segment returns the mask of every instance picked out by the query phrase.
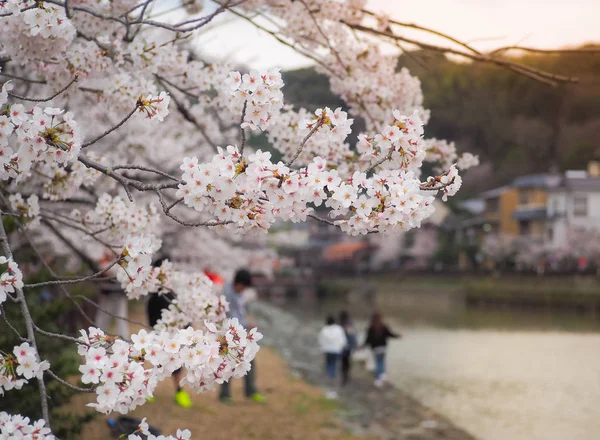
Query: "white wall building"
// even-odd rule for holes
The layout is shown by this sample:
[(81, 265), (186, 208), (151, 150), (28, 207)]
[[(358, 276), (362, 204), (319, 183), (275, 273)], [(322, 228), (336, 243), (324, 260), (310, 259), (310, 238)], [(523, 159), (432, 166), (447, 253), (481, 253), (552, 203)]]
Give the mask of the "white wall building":
[(564, 177), (558, 185), (549, 189), (547, 207), (547, 220), (545, 243), (549, 248), (558, 249), (568, 247), (568, 230), (575, 228), (592, 229), (600, 231), (600, 178), (596, 172), (596, 168), (591, 163), (590, 172), (582, 171), (567, 171)]

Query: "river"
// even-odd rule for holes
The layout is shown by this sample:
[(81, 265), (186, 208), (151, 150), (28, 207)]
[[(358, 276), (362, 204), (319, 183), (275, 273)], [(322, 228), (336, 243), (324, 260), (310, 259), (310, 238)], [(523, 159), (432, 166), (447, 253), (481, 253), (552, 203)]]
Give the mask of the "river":
[(456, 424), (483, 440), (594, 440), (600, 437), (600, 335), (579, 333), (526, 331), (454, 330), (435, 328), (408, 328), (402, 328), (404, 338), (392, 344), (389, 351), (388, 364), (390, 380), (397, 386), (449, 418)]
[[(385, 298), (377, 298), (378, 307), (384, 311), (389, 325), (402, 333), (404, 337), (392, 343), (388, 353), (388, 374), (391, 382), (417, 399), (450, 419), (457, 425), (481, 440), (595, 440), (600, 438), (600, 322), (576, 315), (541, 312), (520, 312), (506, 309), (500, 310), (465, 309), (445, 300), (421, 298), (416, 302), (395, 294), (391, 303)], [(347, 305), (358, 317), (359, 327), (363, 327), (368, 305)], [(340, 304), (331, 303), (318, 309), (319, 315), (341, 308)]]

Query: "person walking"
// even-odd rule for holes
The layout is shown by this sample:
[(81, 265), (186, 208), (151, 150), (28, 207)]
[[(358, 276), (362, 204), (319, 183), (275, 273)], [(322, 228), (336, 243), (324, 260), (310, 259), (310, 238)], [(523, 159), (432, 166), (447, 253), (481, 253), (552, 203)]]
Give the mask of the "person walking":
[(374, 354), (375, 368), (375, 386), (381, 387), (387, 379), (386, 373), (385, 362), (388, 340), (391, 338), (400, 338), (401, 335), (395, 333), (388, 328), (383, 321), (381, 313), (375, 312), (372, 316), (370, 324), (367, 330), (364, 346), (370, 346)]
[(342, 352), (340, 360), (341, 360), (342, 385), (345, 385), (349, 382), (351, 366), (351, 359), (353, 351), (357, 348), (357, 334), (349, 314), (347, 311), (341, 311), (339, 317), (339, 322), (345, 333), (347, 343)]
[(343, 328), (339, 325), (335, 323), (335, 318), (331, 315), (326, 318), (326, 324), (319, 333), (318, 340), (321, 350), (324, 354), (325, 358), (325, 370), (328, 378), (330, 389), (325, 395), (329, 398), (337, 398), (337, 393), (335, 390), (335, 381), (336, 377), (338, 360), (340, 356), (347, 344), (346, 336)]
[[(241, 269), (236, 272), (232, 283), (226, 284), (223, 289), (223, 294), (226, 298), (229, 304), (229, 309), (228, 316), (237, 318), (240, 324), (248, 330), (254, 327), (248, 325), (246, 310), (246, 303), (244, 295), (245, 290), (251, 287), (252, 284), (251, 275), (247, 269)], [(244, 377), (244, 388), (246, 397), (256, 402), (262, 403), (267, 399), (258, 392), (255, 381), (256, 373), (256, 363), (254, 359), (251, 363), (251, 369)], [(232, 403), (230, 382), (224, 382), (221, 386), (219, 396), (220, 401), (227, 404)]]

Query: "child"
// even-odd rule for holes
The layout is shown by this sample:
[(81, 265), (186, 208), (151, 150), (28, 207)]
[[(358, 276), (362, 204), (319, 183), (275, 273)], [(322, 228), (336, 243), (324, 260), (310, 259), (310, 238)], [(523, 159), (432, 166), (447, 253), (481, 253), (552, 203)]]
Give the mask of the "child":
[(365, 346), (370, 346), (373, 352), (375, 360), (375, 386), (381, 387), (386, 379), (385, 366), (385, 357), (387, 346), (388, 338), (398, 338), (402, 336), (393, 332), (383, 323), (382, 316), (380, 313), (376, 312), (372, 316), (371, 322), (366, 334)]
[[(330, 315), (326, 320), (326, 324), (319, 333), (318, 339), (321, 350), (325, 355), (325, 364), (326, 372), (332, 388), (335, 386), (335, 380), (337, 369), (337, 362), (347, 343), (346, 335), (343, 328), (335, 323), (334, 317)], [(335, 391), (331, 390), (325, 395), (329, 398), (336, 398), (337, 394)]]

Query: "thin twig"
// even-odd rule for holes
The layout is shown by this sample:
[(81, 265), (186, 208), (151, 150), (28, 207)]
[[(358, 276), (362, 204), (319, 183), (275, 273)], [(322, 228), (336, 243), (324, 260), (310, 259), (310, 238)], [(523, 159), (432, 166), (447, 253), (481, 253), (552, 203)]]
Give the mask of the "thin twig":
[(247, 142), (245, 130), (242, 126), (244, 122), (246, 114), (247, 106), (248, 102), (249, 101), (245, 100), (243, 106), (240, 124), (241, 148), (240, 146), (240, 156), (243, 156), (243, 152)]
[(25, 342), (29, 342), (29, 340), (28, 339), (23, 337), (15, 327), (8, 321), (4, 308), (0, 305), (0, 314), (9, 328), (13, 331), (20, 341)]
[[(204, 126), (197, 121), (196, 119), (182, 103), (171, 93), (170, 94), (171, 100), (175, 103), (178, 110), (181, 114), (186, 120), (194, 125), (202, 135), (208, 144), (217, 152), (217, 145), (210, 137), (207, 133)], [(168, 88), (159, 80), (164, 88), (168, 91)]]
[(162, 193), (158, 189), (156, 192), (158, 196), (160, 203), (164, 213), (170, 218), (180, 224), (185, 226), (194, 227), (211, 227), (225, 225), (233, 223), (233, 221), (214, 221), (194, 222), (190, 222), (181, 219), (177, 217), (169, 212), (170, 208), (167, 204)]
[(105, 269), (88, 276), (81, 278), (70, 279), (60, 280), (54, 280), (43, 282), (31, 284), (25, 284), (24, 287), (27, 288), (34, 288), (43, 286), (54, 285), (77, 284), (95, 278), (102, 276), (106, 273), (121, 261), (121, 258), (119, 258), (114, 261)]
[(314, 125), (307, 135), (305, 136), (295, 154), (292, 158), (286, 165), (286, 166), (290, 167), (300, 155), (305, 145), (313, 134), (323, 125), (325, 116), (324, 111), (319, 117), (317, 121), (315, 121)]
[(58, 382), (67, 387), (80, 392), (94, 392), (96, 388), (94, 387), (85, 388), (81, 387), (71, 384), (58, 376), (51, 370), (49, 369), (44, 372), (46, 373)]
[(34, 331), (44, 336), (53, 338), (58, 339), (66, 340), (67, 341), (76, 343), (82, 345), (88, 345), (89, 347), (89, 344), (74, 337), (70, 336), (46, 331), (40, 328), (35, 324), (34, 325)]
[(129, 120), (140, 106), (140, 104), (136, 102), (136, 106), (119, 122), (114, 126), (110, 128), (103, 133), (89, 141), (82, 144), (81, 148), (84, 149), (92, 145), (105, 137), (114, 131), (119, 128)]
[(110, 312), (103, 308), (96, 302), (82, 295), (73, 295), (72, 297), (75, 299), (81, 299), (86, 302), (92, 305), (102, 312), (114, 318), (123, 320), (132, 324), (140, 326), (149, 329), (152, 327), (138, 321), (132, 320), (126, 317), (116, 315)]
[(577, 54), (596, 55), (600, 54), (600, 48), (591, 48), (569, 49), (541, 49), (529, 47), (515, 45), (513, 46), (508, 46), (499, 48), (489, 52), (489, 55), (494, 55), (505, 52), (510, 51), (521, 51), (534, 53), (551, 54)]
[(313, 214), (308, 214), (307, 216), (311, 218), (320, 222), (325, 223), (332, 226), (337, 226), (334, 221), (333, 221), (319, 217)]
[(169, 174), (158, 169), (144, 166), (131, 164), (127, 164), (125, 165), (119, 165), (111, 167), (113, 170), (126, 169), (131, 169), (150, 172), (163, 176), (175, 181), (179, 182), (181, 180)]
[(27, 82), (39, 84), (46, 84), (48, 83), (44, 80), (36, 80), (23, 77), (11, 74), (4, 72), (0, 72), (0, 75), (3, 76), (14, 79), (21, 80)]
[(447, 47), (439, 46), (404, 37), (399, 36), (390, 31), (382, 31), (358, 24), (354, 24), (343, 21), (340, 22), (349, 27), (367, 33), (387, 37), (394, 40), (398, 40), (413, 44), (423, 49), (444, 53), (452, 54), (464, 57), (474, 61), (492, 64), (512, 70), (539, 81), (551, 85), (557, 85), (558, 82), (575, 83), (579, 81), (578, 78), (555, 74), (547, 72), (527, 66), (519, 64), (503, 58), (497, 58), (484, 54), (467, 52)]
[(78, 76), (75, 76), (67, 85), (51, 96), (47, 98), (31, 98), (12, 93), (13, 92), (8, 92), (8, 95), (14, 98), (26, 101), (35, 102), (45, 102), (50, 101), (58, 96), (64, 92), (73, 84), (78, 80)]

